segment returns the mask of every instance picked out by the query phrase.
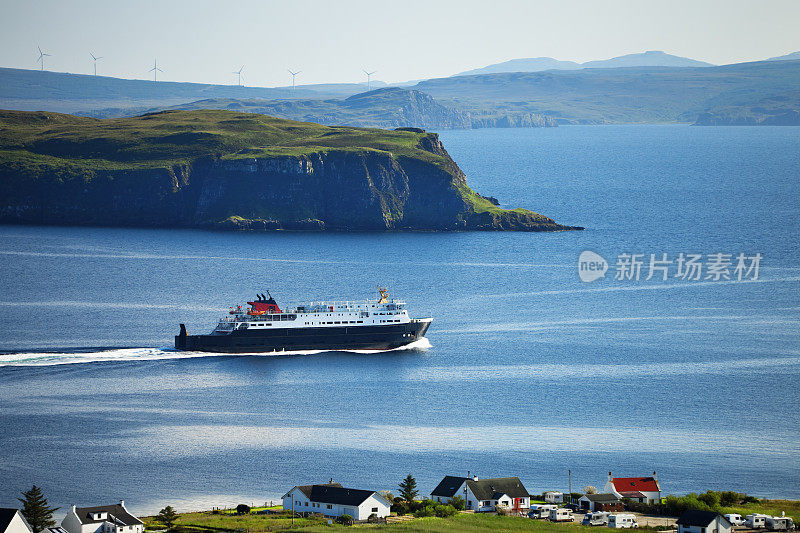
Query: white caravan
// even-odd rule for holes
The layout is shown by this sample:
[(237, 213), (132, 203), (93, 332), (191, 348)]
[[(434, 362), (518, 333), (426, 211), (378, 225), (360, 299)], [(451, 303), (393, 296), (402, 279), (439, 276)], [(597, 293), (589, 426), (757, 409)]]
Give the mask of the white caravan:
[(739, 514), (731, 513), (733, 514), (725, 514), (724, 516), (732, 526), (742, 526), (745, 522), (743, 517)]
[(770, 516), (765, 519), (765, 526), (767, 530), (774, 531), (791, 531), (795, 529), (795, 526), (791, 517), (782, 516), (780, 517), (774, 517)]
[(746, 514), (745, 526), (752, 529), (758, 529), (766, 527), (766, 520), (770, 516), (762, 514)]
[(548, 518), (551, 510), (557, 509), (557, 505), (547, 504), (538, 504), (531, 506), (531, 510), (529, 513), (529, 517), (533, 518), (542, 519)]
[(594, 512), (590, 512), (585, 514), (581, 524), (587, 526), (608, 526), (608, 520), (609, 512), (596, 511)]
[(639, 528), (635, 515), (631, 514), (623, 513), (618, 514), (610, 514), (608, 517), (608, 528)]
[(549, 511), (549, 520), (555, 522), (574, 522), (573, 510), (566, 508), (557, 508)]

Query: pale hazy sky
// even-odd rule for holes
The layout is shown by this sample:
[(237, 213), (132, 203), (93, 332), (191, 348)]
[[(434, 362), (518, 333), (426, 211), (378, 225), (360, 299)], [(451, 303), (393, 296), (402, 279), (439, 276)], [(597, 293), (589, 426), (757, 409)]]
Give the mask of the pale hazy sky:
[(364, 81), (363, 68), (378, 71), (374, 78), (392, 82), (442, 76), (514, 58), (546, 56), (579, 62), (656, 49), (717, 64), (756, 60), (800, 50), (800, 0), (648, 0), (454, 1), (420, 0), (262, 1), (80, 0), (72, 1), (0, 0), (0, 67), (37, 68), (38, 46), (53, 56), (46, 58), (46, 69), (63, 72), (92, 73), (90, 52), (105, 57), (98, 62), (98, 73), (111, 76), (146, 79), (155, 57), (164, 71), (159, 80), (235, 84), (234, 71), (244, 64), (243, 83), (254, 87), (290, 84), (287, 68), (303, 70), (297, 83)]

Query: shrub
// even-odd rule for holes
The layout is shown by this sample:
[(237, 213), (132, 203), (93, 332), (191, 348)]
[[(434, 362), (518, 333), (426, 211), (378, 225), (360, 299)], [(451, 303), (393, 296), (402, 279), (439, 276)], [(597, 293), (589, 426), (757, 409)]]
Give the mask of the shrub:
[(343, 525), (348, 526), (352, 525), (353, 523), (353, 518), (351, 515), (347, 514), (343, 514), (337, 518), (337, 522)]
[(241, 515), (242, 514), (249, 514), (251, 510), (250, 506), (249, 506), (245, 504), (238, 504), (236, 508), (236, 513)]
[(442, 518), (446, 518), (454, 516), (457, 512), (454, 506), (450, 505), (440, 505), (435, 505), (434, 510), (435, 516)]
[(720, 504), (723, 506), (730, 506), (738, 504), (743, 498), (745, 496), (733, 491), (724, 491), (720, 493)]
[(427, 517), (431, 517), (436, 515), (435, 505), (428, 505), (416, 511), (414, 514), (417, 518)]
[(505, 516), (508, 514), (508, 510), (504, 507), (497, 506), (495, 509), (497, 515), (501, 516)]
[(459, 496), (455, 496), (450, 500), (449, 504), (457, 511), (463, 511), (465, 508), (465, 501), (463, 497)]
[(711, 491), (707, 491), (707, 492), (698, 496), (697, 499), (705, 504), (710, 508), (714, 510), (718, 509), (720, 504), (720, 494), (716, 492)]

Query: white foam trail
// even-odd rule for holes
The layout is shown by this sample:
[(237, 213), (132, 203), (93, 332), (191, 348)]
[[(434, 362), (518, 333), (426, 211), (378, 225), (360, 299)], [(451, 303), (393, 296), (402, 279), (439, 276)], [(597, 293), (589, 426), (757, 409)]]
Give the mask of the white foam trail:
[(0, 367), (7, 366), (50, 366), (70, 364), (104, 362), (140, 361), (172, 359), (185, 359), (207, 357), (251, 356), (268, 357), (278, 357), (292, 355), (312, 355), (336, 351), (360, 354), (376, 354), (399, 351), (426, 350), (432, 347), (428, 339), (424, 338), (401, 347), (389, 350), (323, 350), (289, 351), (262, 353), (224, 353), (180, 351), (166, 347), (160, 348), (126, 348), (92, 351), (56, 352), (19, 352), (0, 354)]

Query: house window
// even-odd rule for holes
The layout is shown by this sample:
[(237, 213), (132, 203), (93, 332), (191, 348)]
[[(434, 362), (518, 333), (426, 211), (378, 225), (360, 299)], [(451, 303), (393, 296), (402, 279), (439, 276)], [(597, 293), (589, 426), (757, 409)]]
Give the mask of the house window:
[(331, 504), (327, 504), (326, 507), (328, 509), (332, 509), (332, 505)]
[(371, 512), (376, 513), (378, 512), (378, 507), (373, 507)]

